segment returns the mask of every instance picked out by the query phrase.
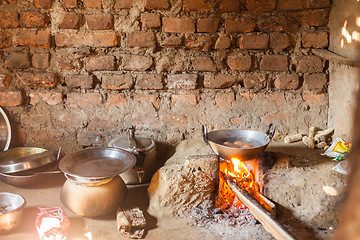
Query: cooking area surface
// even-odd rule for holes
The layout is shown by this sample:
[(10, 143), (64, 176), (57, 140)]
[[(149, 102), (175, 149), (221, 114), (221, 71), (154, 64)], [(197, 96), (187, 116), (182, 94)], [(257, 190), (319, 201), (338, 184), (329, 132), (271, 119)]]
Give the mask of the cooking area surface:
[[(338, 208), (335, 199), (339, 199), (344, 189), (340, 186), (344, 181), (343, 175), (337, 173), (330, 169), (336, 164), (328, 158), (320, 155), (320, 151), (307, 149), (302, 144), (292, 145), (280, 144), (275, 142), (270, 144), (265, 153), (273, 160), (275, 155), (277, 160), (268, 172), (268, 176), (262, 180), (271, 182), (264, 185), (264, 192), (266, 196), (287, 209), (278, 207), (277, 212), (278, 220), (287, 229), (299, 239), (304, 239), (317, 236), (321, 239), (330, 239), (332, 235), (332, 228), (335, 216), (332, 210)], [(149, 202), (147, 192), (148, 185), (128, 187), (128, 199), (120, 206), (125, 209), (138, 207), (144, 211), (146, 222), (145, 239), (184, 239), (184, 233), (187, 239), (233, 239), (243, 235), (245, 240), (251, 237), (258, 239), (270, 239), (274, 238), (261, 225), (250, 221), (239, 226), (233, 226), (211, 220), (206, 212), (212, 209), (197, 209), (198, 215), (194, 212), (182, 218), (176, 217), (172, 212), (174, 208), (160, 207), (155, 215), (149, 215), (148, 210)], [(30, 188), (19, 188), (0, 182), (0, 186), (3, 191), (15, 192), (25, 197), (27, 202), (22, 223), (20, 227), (10, 234), (0, 235), (0, 239), (14, 240), (21, 239), (36, 239), (37, 235), (34, 223), (39, 206), (46, 207), (61, 206), (71, 221), (70, 240), (83, 239), (91, 239), (84, 236), (91, 234), (94, 239), (102, 239), (105, 234), (107, 239), (129, 239), (118, 232), (114, 213), (103, 216), (92, 218), (82, 217), (70, 211), (60, 200), (60, 192), (66, 178), (61, 174), (54, 174), (50, 179)], [(165, 166), (172, 168), (183, 162), (190, 150), (194, 154), (200, 154), (211, 153), (211, 149), (202, 144), (200, 149), (195, 143), (200, 141), (198, 139), (188, 141), (178, 148), (181, 154), (177, 153)], [(336, 189), (339, 196), (328, 196), (323, 190), (324, 185)], [(304, 178), (308, 181), (304, 188), (299, 188)], [(319, 225), (306, 226), (305, 222), (319, 223)], [(181, 149), (188, 144), (193, 145), (192, 149)], [(169, 198), (174, 198), (172, 191), (168, 191)]]

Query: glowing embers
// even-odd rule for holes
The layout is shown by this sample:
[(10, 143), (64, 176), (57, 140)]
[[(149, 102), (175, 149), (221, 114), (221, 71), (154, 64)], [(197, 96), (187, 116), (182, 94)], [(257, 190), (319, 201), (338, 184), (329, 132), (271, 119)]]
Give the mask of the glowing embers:
[[(221, 160), (219, 164), (219, 171), (235, 180), (241, 188), (246, 190), (250, 192), (256, 191), (256, 193), (259, 189), (258, 185), (255, 180), (255, 165), (256, 159), (244, 162), (236, 158), (232, 158), (231, 160)], [(216, 204), (217, 208), (226, 210), (227, 209), (233, 207), (244, 209), (246, 208), (237, 198), (232, 190), (228, 186), (225, 180), (221, 176), (219, 173), (219, 182), (218, 194)]]

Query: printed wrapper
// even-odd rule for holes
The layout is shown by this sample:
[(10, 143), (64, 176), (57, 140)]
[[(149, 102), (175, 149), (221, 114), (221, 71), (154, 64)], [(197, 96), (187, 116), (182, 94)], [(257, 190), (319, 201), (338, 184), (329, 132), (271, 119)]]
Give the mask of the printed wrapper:
[(70, 230), (70, 222), (67, 216), (60, 207), (46, 208), (39, 207), (39, 212), (36, 219), (35, 225), (40, 239), (43, 240), (65, 240)]
[(324, 155), (334, 158), (336, 161), (342, 160), (345, 158), (345, 154), (349, 152), (351, 148), (351, 143), (346, 142), (342, 139), (340, 138), (336, 138), (334, 142), (331, 145), (324, 153)]
[(117, 216), (117, 223), (118, 231), (122, 234), (131, 238), (138, 239), (139, 239), (143, 238), (146, 222), (145, 218), (142, 211), (138, 208), (133, 208), (135, 209), (122, 210), (118, 209)]

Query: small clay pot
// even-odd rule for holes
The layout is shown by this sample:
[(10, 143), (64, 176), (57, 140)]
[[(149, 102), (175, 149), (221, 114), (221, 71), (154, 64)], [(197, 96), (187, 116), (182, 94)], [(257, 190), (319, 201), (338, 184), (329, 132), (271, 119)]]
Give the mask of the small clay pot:
[(63, 203), (66, 207), (75, 213), (81, 216), (90, 217), (94, 217), (104, 215), (113, 212), (115, 213), (120, 204), (126, 199), (127, 193), (127, 188), (123, 180), (119, 176), (115, 176), (109, 181), (104, 181), (104, 184), (98, 184), (94, 186), (85, 186), (68, 179), (67, 179), (62, 188), (60, 196)]

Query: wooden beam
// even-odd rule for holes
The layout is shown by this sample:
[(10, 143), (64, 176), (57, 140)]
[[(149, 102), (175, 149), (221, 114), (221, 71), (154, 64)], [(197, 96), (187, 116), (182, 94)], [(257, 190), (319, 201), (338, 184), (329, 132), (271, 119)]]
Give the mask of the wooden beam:
[(236, 195), (239, 200), (245, 205), (246, 205), (255, 218), (263, 225), (265, 229), (273, 235), (276, 239), (281, 240), (293, 240), (295, 239), (284, 227), (280, 225), (270, 213), (247, 191), (238, 187), (238, 184), (220, 171), (220, 176), (224, 178), (230, 188)]

